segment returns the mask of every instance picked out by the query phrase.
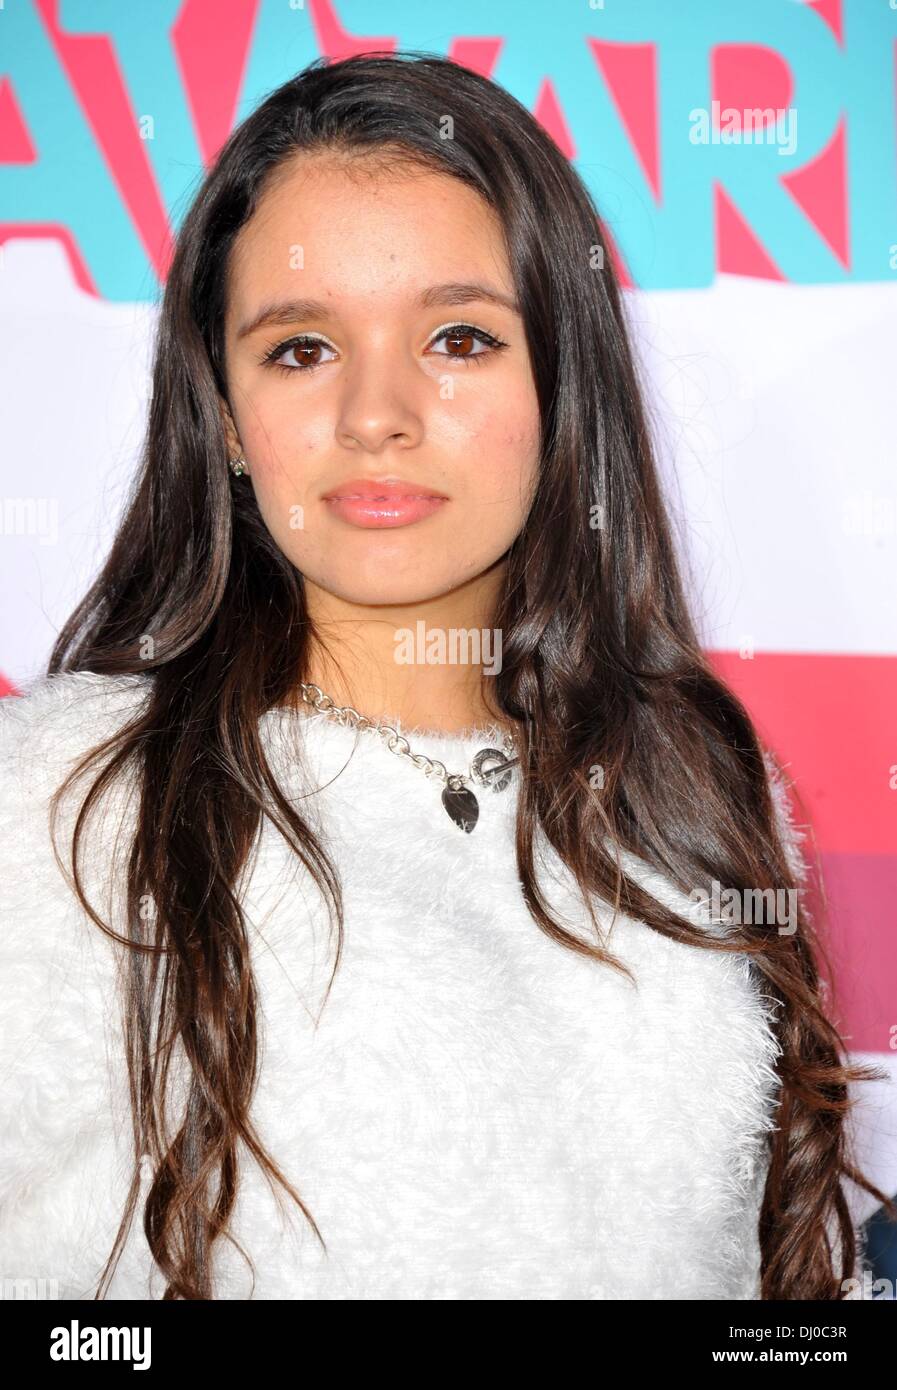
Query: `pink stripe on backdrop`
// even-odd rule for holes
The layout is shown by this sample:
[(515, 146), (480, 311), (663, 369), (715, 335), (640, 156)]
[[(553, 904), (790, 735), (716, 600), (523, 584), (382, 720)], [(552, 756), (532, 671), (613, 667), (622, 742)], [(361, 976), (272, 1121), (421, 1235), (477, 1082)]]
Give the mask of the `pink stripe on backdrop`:
[(804, 806), (794, 805), (795, 823), (810, 826), (808, 858), (816, 845), (828, 902), (826, 939), (835, 979), (834, 1013), (852, 1051), (891, 1052), (891, 1029), (897, 1022), (897, 784), (897, 708), (897, 657), (766, 653), (744, 660), (735, 652), (708, 653), (716, 671), (743, 700), (764, 742), (782, 758)]
[(829, 902), (832, 965), (836, 986), (834, 1013), (851, 1051), (889, 1053), (897, 1038), (897, 984), (897, 856), (827, 854), (822, 856), (822, 871)]
[(716, 671), (743, 700), (765, 743), (783, 759), (805, 805), (821, 853), (897, 856), (897, 657), (758, 652), (752, 659), (743, 659), (735, 652), (707, 653)]

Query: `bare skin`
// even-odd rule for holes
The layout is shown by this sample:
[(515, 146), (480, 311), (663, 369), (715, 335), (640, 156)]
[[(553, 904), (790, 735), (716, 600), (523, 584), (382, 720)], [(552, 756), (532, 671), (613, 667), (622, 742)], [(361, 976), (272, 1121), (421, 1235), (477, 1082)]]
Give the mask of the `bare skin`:
[[(427, 631), (491, 630), (509, 548), (524, 524), (538, 472), (539, 412), (529, 355), (499, 221), (476, 193), (450, 177), (418, 169), (380, 167), (331, 157), (298, 156), (279, 176), (236, 241), (231, 267), (226, 324), (226, 369), (233, 414), (222, 404), (231, 457), (243, 456), (260, 511), (276, 543), (303, 575), (309, 613), (317, 634), (307, 679), (370, 717), (413, 728), (456, 732), (497, 718), (488, 661), (402, 664), (397, 658), (397, 633), (424, 621)], [(396, 478), (447, 497), (432, 514), (401, 526), (367, 530), (338, 513), (324, 495), (358, 478), (380, 482)], [(245, 331), (266, 306), (299, 300), (319, 302), (286, 311), (280, 320)], [(494, 348), (483, 336), (455, 331), (462, 324), (505, 344)], [(460, 284), (479, 286), (465, 294), (434, 288)], [(507, 299), (507, 304), (489, 302), (484, 287)], [(277, 347), (276, 366), (260, 360)]]

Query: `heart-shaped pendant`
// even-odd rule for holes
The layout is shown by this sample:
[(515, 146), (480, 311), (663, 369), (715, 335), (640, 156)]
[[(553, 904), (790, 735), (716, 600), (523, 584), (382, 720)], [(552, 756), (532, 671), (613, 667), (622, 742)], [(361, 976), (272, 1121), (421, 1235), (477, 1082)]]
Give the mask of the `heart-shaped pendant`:
[(446, 787), (442, 793), (442, 801), (447, 813), (453, 821), (457, 825), (466, 833), (471, 833), (477, 822), (479, 814), (479, 807), (476, 797), (470, 790), (465, 788), (456, 790)]

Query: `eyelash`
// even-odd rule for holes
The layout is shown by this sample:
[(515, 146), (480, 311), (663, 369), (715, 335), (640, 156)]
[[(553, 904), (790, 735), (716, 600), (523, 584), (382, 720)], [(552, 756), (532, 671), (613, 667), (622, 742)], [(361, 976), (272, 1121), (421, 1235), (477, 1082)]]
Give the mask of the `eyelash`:
[[(431, 342), (435, 343), (447, 338), (470, 336), (485, 344), (489, 351), (459, 357), (451, 354), (440, 354), (457, 361), (481, 363), (495, 352), (507, 347), (508, 343), (494, 335), (471, 324), (457, 323), (438, 330)], [(280, 343), (262, 355), (259, 363), (291, 375), (310, 373), (329, 363), (321, 362), (304, 366), (279, 363), (276, 359), (293, 346), (309, 346), (319, 343), (334, 350), (331, 344), (322, 338), (305, 334), (295, 336)]]

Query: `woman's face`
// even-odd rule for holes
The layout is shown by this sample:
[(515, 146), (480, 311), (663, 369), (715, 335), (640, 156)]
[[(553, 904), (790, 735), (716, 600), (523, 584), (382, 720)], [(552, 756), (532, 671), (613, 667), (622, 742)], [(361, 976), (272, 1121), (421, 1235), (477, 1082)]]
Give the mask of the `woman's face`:
[(311, 585), (352, 604), (406, 604), (443, 596), (495, 569), (524, 525), (538, 471), (539, 414), (529, 357), (499, 223), (483, 200), (455, 178), (417, 169), (384, 170), (301, 156), (285, 168), (237, 239), (231, 261), (226, 322), (226, 370), (235, 432), (228, 421), (231, 457), (243, 452), (262, 517), (278, 545)]

